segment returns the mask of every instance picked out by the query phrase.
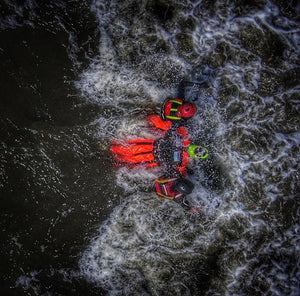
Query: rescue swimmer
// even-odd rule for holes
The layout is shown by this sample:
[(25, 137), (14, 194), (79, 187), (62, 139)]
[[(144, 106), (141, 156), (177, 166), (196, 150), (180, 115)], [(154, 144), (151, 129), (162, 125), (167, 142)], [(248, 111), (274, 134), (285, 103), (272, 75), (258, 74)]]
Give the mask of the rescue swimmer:
[(185, 103), (180, 99), (172, 99), (165, 102), (162, 109), (161, 116), (157, 115), (149, 115), (147, 118), (153, 126), (161, 130), (165, 131), (165, 136), (157, 140), (153, 139), (139, 139), (126, 140), (122, 142), (113, 141), (110, 148), (117, 165), (121, 166), (134, 167), (140, 165), (147, 167), (151, 167), (162, 166), (165, 171), (172, 175), (181, 175), (186, 176), (186, 168), (190, 157), (192, 157), (204, 159), (208, 157), (208, 152), (207, 148), (191, 144), (187, 130), (182, 124), (182, 120), (187, 120), (196, 114), (196, 106), (192, 103)]
[(189, 211), (189, 213), (195, 213), (200, 211), (202, 207), (194, 207), (190, 203), (185, 197), (192, 192), (194, 188), (194, 184), (189, 180), (185, 178), (179, 178), (175, 177), (173, 178), (165, 177), (161, 177), (155, 180), (155, 190), (158, 196), (171, 200), (173, 200), (181, 205), (183, 209)]
[(110, 148), (117, 165), (130, 167), (143, 166), (148, 168), (160, 166), (164, 177), (158, 178), (155, 182), (155, 188), (156, 192), (159, 196), (177, 201), (182, 201), (182, 198), (193, 190), (193, 183), (186, 179), (187, 175), (186, 169), (188, 165), (190, 157), (200, 159), (204, 159), (208, 157), (208, 149), (191, 143), (189, 135), (184, 125), (185, 122), (196, 114), (197, 110), (195, 104), (188, 102), (184, 102), (182, 99), (176, 98), (174, 99), (167, 99), (162, 106), (160, 115), (149, 115), (147, 117), (152, 126), (160, 130), (164, 131), (164, 136), (158, 140), (152, 139), (140, 139), (126, 140), (122, 142), (113, 141)]

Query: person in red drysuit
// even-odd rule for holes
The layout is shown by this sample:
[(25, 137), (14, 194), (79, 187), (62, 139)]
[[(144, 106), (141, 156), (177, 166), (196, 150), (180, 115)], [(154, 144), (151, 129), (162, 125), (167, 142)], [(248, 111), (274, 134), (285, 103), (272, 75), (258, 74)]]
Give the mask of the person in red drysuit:
[[(186, 176), (186, 169), (189, 157), (188, 148), (191, 143), (188, 136), (187, 130), (180, 123), (180, 121), (185, 120), (193, 116), (196, 112), (196, 106), (192, 103), (184, 103), (184, 101), (180, 99), (165, 100), (162, 110), (163, 110), (161, 116), (166, 120), (164, 120), (157, 115), (152, 115), (148, 116), (148, 120), (158, 129), (165, 131), (165, 136), (159, 140), (151, 139), (140, 139), (126, 140), (124, 143), (113, 141), (110, 148), (118, 165), (122, 165), (132, 167), (139, 165), (143, 165), (146, 167), (150, 167), (163, 166), (165, 171), (170, 175), (181, 175)], [(201, 156), (204, 152), (200, 151)], [(207, 154), (206, 149), (205, 154)]]
[[(188, 163), (188, 153), (183, 149), (188, 147), (191, 142), (188, 138), (185, 127), (181, 127), (175, 130), (168, 122), (164, 122), (158, 115), (152, 115), (147, 117), (153, 125), (158, 128), (166, 131), (165, 137), (158, 140), (152, 139), (139, 139), (127, 140), (123, 143), (113, 141), (110, 148), (118, 165), (122, 165), (132, 167), (139, 165), (143, 165), (146, 167), (155, 167), (160, 165), (168, 167), (168, 169), (175, 170), (185, 175), (185, 169)], [(170, 128), (167, 127), (169, 124)]]
[(185, 197), (192, 192), (194, 188), (194, 184), (189, 180), (185, 178), (179, 178), (161, 177), (156, 179), (154, 184), (157, 195), (161, 197), (166, 199), (173, 200), (179, 204), (180, 204), (182, 208), (192, 214), (200, 211), (202, 207), (194, 207)]

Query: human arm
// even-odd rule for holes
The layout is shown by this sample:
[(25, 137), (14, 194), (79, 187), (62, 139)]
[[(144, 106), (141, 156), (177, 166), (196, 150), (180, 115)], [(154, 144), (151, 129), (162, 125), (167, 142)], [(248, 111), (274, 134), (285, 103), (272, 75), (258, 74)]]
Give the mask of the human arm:
[(170, 121), (165, 121), (162, 119), (161, 119), (159, 115), (148, 115), (147, 117), (150, 122), (153, 126), (162, 130), (167, 131), (171, 128), (172, 124), (172, 122)]

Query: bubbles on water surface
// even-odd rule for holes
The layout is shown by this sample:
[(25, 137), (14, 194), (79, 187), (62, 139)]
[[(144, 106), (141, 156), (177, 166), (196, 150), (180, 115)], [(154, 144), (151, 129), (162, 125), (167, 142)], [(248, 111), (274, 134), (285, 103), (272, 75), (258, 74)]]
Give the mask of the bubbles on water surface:
[[(200, 253), (196, 254), (194, 248), (203, 248), (198, 240), (203, 231), (203, 226), (192, 223), (181, 208), (175, 204), (171, 204), (167, 201), (155, 198), (149, 193), (139, 194), (130, 196), (118, 207), (114, 210), (113, 217), (100, 227), (100, 236), (94, 239), (89, 247), (83, 255), (80, 263), (81, 269), (90, 281), (101, 284), (114, 295), (147, 295), (167, 293), (174, 293), (179, 296), (178, 286), (184, 287), (182, 293), (188, 295), (191, 287), (188, 288), (193, 261), (198, 260), (205, 260)], [(155, 211), (150, 210), (155, 207)]]
[[(187, 215), (177, 204), (157, 198), (151, 191), (151, 180), (155, 177), (156, 171), (119, 169), (116, 173), (117, 183), (126, 193), (121, 203), (102, 226), (81, 259), (80, 266), (87, 278), (117, 295), (172, 295), (226, 295), (251, 292), (263, 295), (277, 291), (289, 294), (273, 276), (274, 272), (265, 267), (284, 268), (267, 259), (271, 252), (268, 246), (274, 242), (278, 230), (289, 233), (274, 207), (280, 207), (280, 216), (290, 209), (297, 210), (296, 202), (288, 202), (295, 197), (298, 151), (296, 143), (295, 122), (288, 124), (292, 131), (289, 135), (281, 131), (283, 122), (288, 118), (283, 98), (291, 93), (280, 83), (281, 89), (269, 83), (279, 64), (292, 67), (293, 58), (284, 60), (286, 51), (295, 52), (292, 41), (295, 35), (285, 35), (291, 42), (285, 43), (281, 36), (282, 32), (273, 27), (270, 20), (280, 14), (274, 4), (258, 2), (244, 9), (240, 9), (233, 4), (227, 7), (220, 2), (175, 3), (166, 15), (156, 14), (155, 9), (164, 2), (147, 1), (132, 7), (127, 3), (121, 13), (117, 14), (117, 2), (110, 2), (109, 7), (96, 0), (94, 8), (100, 20), (100, 26), (106, 35), (99, 48), (113, 48), (108, 55), (101, 53), (107, 63), (100, 62), (83, 75), (85, 95), (101, 104), (112, 104), (123, 112), (123, 118), (109, 118), (106, 123), (119, 123), (108, 138), (148, 136), (143, 115), (158, 110), (154, 106), (160, 104), (166, 96), (175, 95), (179, 82), (187, 81), (182, 92), (186, 98), (195, 102), (199, 110), (199, 116), (191, 120), (189, 127), (197, 143), (207, 145), (211, 152), (211, 159), (206, 163), (194, 164), (194, 174), (190, 177), (196, 184), (195, 190), (189, 198), (204, 208), (202, 214), (196, 217)], [(214, 78), (206, 88), (201, 88), (204, 64), (215, 70)], [(266, 51), (274, 36), (283, 51), (271, 51), (269, 57)], [(146, 38), (150, 49), (165, 44), (159, 54), (144, 51)], [(290, 275), (291, 291), (295, 291), (295, 275)], [(149, 22), (152, 15), (163, 22)], [(131, 20), (124, 15), (129, 12), (135, 11)], [(96, 89), (86, 83), (90, 80), (95, 81)], [(165, 69), (173, 74), (165, 76), (160, 69)], [(206, 267), (206, 271), (199, 269), (199, 261)], [(291, 259), (296, 249), (289, 248)], [(256, 38), (261, 38), (259, 44), (252, 41)], [(192, 35), (192, 54), (189, 41)], [(296, 104), (290, 100), (293, 111)], [(287, 259), (286, 267), (293, 263)], [(182, 19), (189, 20), (183, 26)], [(189, 43), (184, 46), (179, 40)], [(278, 239), (278, 246), (284, 242)], [(260, 275), (263, 270), (268, 274)], [(201, 284), (204, 279), (208, 284)]]
[[(297, 32), (293, 11), (284, 6), (283, 1), (252, 1), (250, 5), (244, 2), (225, 4), (221, 1), (172, 1), (172, 5), (164, 1), (123, 1), (121, 10), (119, 1), (93, 1), (92, 9), (98, 20), (98, 27), (81, 21), (74, 30), (63, 13), (46, 28), (53, 33), (55, 25), (59, 24), (57, 40), (64, 40), (63, 35), (69, 36), (68, 56), (79, 70), (78, 57), (87, 53), (90, 64), (75, 83), (89, 104), (96, 106), (91, 123), (78, 128), (62, 129), (60, 133), (53, 133), (37, 123), (26, 131), (33, 136), (32, 145), (22, 147), (21, 140), (10, 150), (9, 139), (2, 142), (0, 150), (26, 175), (31, 174), (41, 192), (54, 192), (64, 200), (69, 198), (70, 188), (77, 188), (71, 208), (66, 201), (58, 202), (62, 208), (53, 215), (42, 215), (43, 225), (50, 225), (46, 234), (49, 244), (44, 241), (33, 242), (43, 254), (52, 254), (59, 261), (59, 246), (68, 254), (64, 245), (56, 245), (63, 233), (59, 231), (62, 224), (72, 234), (73, 220), (80, 221), (80, 210), (91, 214), (91, 221), (81, 227), (80, 232), (88, 240), (93, 232), (88, 226), (101, 224), (101, 208), (110, 208), (114, 199), (119, 201), (81, 257), (79, 274), (96, 284), (95, 296), (105, 288), (110, 295), (226, 295), (240, 294), (271, 295), (297, 295), (298, 261), (298, 226), (299, 136), (298, 127), (299, 107), (296, 64), (298, 59)], [(183, 81), (189, 82), (183, 88), (185, 99), (194, 101), (200, 112), (188, 125), (195, 142), (209, 148), (210, 158), (205, 162), (193, 162), (191, 178), (195, 184), (195, 190), (188, 198), (196, 205), (202, 207), (201, 215), (188, 215), (178, 204), (156, 197), (153, 191), (153, 181), (160, 171), (146, 171), (140, 168), (111, 170), (107, 149), (111, 140), (140, 137), (159, 137), (149, 127), (145, 119), (147, 114), (159, 112), (159, 106), (167, 96), (177, 96), (179, 83)], [(37, 17), (40, 28), (45, 26), (46, 22), (41, 21), (35, 1), (25, 1), (23, 7), (13, 1), (10, 7), (17, 13), (9, 19), (1, 19), (1, 28), (16, 28), (25, 24), (31, 26)], [(28, 292), (42, 293), (50, 278), (43, 269), (32, 272), (23, 272), (16, 284)], [(78, 278), (78, 274), (62, 270), (49, 271), (55, 277), (60, 274), (64, 283), (69, 283)], [(16, 255), (26, 249), (22, 236), (12, 236), (11, 244)], [(205, 65), (214, 70), (214, 77), (206, 88), (201, 88)], [(90, 39), (99, 42), (97, 57), (91, 58)], [(0, 177), (5, 185), (7, 181), (7, 166), (3, 164)], [(71, 9), (63, 0), (56, 4)], [(40, 148), (40, 139), (48, 145)], [(90, 35), (86, 33), (89, 29), (97, 31)], [(83, 140), (87, 137), (93, 137), (93, 141)], [(39, 207), (42, 201), (35, 197)]]

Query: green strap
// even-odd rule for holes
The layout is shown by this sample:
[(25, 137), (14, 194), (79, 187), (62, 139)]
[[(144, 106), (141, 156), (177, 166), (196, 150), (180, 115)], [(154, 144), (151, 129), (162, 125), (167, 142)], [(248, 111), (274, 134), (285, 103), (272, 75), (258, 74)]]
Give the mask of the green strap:
[(176, 100), (170, 100), (170, 102), (175, 103), (181, 105), (184, 103), (182, 102), (180, 102)]
[(166, 116), (166, 118), (171, 119), (178, 120), (182, 119), (180, 117), (172, 116)]
[(167, 115), (166, 118), (174, 120), (179, 120), (182, 118), (177, 116), (176, 116), (178, 109), (176, 105), (176, 104), (178, 105), (182, 105), (182, 102), (180, 102), (176, 100), (170, 100), (170, 102), (172, 102), (171, 108), (170, 111), (171, 111), (170, 115)]

